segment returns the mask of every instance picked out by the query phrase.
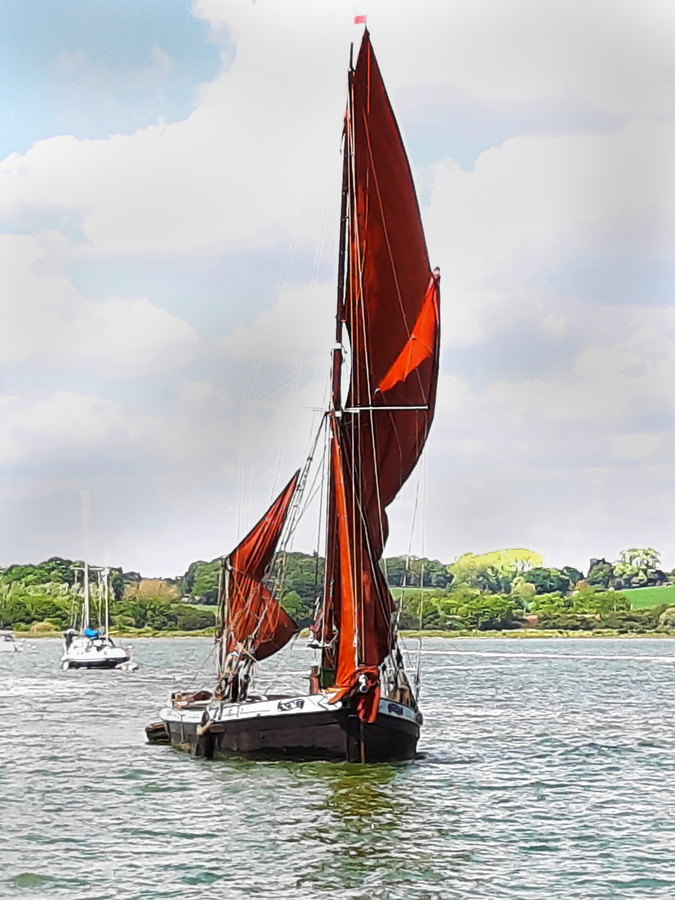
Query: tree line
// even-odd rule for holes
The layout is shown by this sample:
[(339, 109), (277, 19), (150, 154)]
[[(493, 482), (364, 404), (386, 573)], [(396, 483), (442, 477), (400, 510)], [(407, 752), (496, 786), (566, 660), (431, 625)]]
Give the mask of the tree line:
[[(477, 630), (503, 630), (536, 624), (544, 628), (592, 630), (601, 627), (641, 631), (670, 625), (659, 619), (667, 610), (632, 611), (630, 601), (620, 590), (675, 582), (675, 574), (662, 571), (658, 552), (652, 548), (632, 548), (622, 551), (618, 560), (591, 559), (587, 574), (572, 566), (544, 567), (541, 555), (524, 548), (513, 548), (482, 554), (465, 553), (449, 565), (431, 559), (402, 556), (386, 558), (382, 565), (396, 599), (399, 627), (406, 629)], [(120, 630), (174, 631), (197, 631), (214, 626), (221, 565), (221, 559), (192, 562), (183, 576), (175, 579), (143, 579), (139, 573), (113, 568), (110, 575), (112, 626)], [(81, 604), (82, 584), (74, 572), (83, 562), (54, 557), (37, 565), (14, 565), (0, 571), (0, 627), (26, 629), (38, 622), (59, 630), (75, 622)], [(293, 552), (278, 555), (269, 577), (269, 585), (280, 597), (282, 606), (303, 627), (312, 620), (316, 602), (323, 592), (324, 559), (316, 554)], [(91, 588), (93, 613), (102, 602), (101, 589), (92, 573)]]

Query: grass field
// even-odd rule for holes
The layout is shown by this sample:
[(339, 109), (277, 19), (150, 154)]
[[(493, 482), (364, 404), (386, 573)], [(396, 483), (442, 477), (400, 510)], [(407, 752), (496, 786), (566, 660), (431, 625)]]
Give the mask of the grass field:
[(675, 585), (669, 585), (662, 587), (656, 587), (640, 588), (620, 591), (630, 600), (633, 609), (645, 609), (650, 608), (664, 604), (671, 604), (675, 607)]
[(218, 607), (215, 605), (190, 604), (186, 604), (186, 608), (187, 607), (202, 611), (207, 611), (212, 613), (216, 615)]
[(437, 588), (425, 587), (421, 589), (418, 587), (407, 587), (403, 588), (399, 587), (391, 587), (390, 589), (391, 593), (395, 600), (401, 599), (401, 595), (407, 597), (420, 595), (420, 590), (425, 593), (426, 593), (438, 590)]

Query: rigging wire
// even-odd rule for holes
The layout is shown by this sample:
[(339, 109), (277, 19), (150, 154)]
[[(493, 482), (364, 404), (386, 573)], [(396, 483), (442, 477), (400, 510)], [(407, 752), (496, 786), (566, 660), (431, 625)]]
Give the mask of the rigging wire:
[(275, 295), (267, 320), (262, 340), (259, 342), (257, 355), (249, 376), (242, 401), (240, 439), (240, 475), (238, 487), (237, 540), (242, 537), (242, 528), (246, 528), (250, 515), (252, 491), (252, 475), (253, 419), (250, 398), (267, 345), (274, 312), (277, 307), (287, 281), (291, 265), (295, 255), (309, 200), (309, 192), (306, 196), (289, 252), (283, 274)]
[[(420, 600), (419, 604), (420, 614), (420, 622), (417, 651), (417, 662), (414, 681), (415, 687), (415, 697), (418, 699), (421, 687), (422, 632), (423, 621), (424, 575), (424, 566), (422, 566), (420, 578)], [(428, 481), (427, 478), (427, 454), (423, 454), (423, 458), (419, 467), (421, 470), (423, 513), (421, 517), (421, 558), (425, 559), (426, 537), (426, 526), (427, 492)]]
[[(316, 245), (310, 289), (313, 293), (316, 288), (320, 263), (322, 257), (328, 223), (328, 216), (329, 206), (328, 197), (324, 199), (322, 219), (319, 236)], [(276, 487), (286, 447), (286, 441), (291, 423), (290, 417), (286, 417), (283, 434), (278, 455), (276, 471), (273, 481), (270, 501), (276, 494)], [(303, 363), (306, 349), (302, 346), (296, 362), (294, 375), (288, 380), (292, 381), (291, 393), (297, 392), (301, 375), (305, 370)]]

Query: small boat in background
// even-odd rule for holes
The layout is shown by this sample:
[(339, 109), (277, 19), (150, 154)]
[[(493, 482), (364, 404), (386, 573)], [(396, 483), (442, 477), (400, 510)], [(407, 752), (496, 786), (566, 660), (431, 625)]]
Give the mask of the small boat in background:
[(104, 596), (105, 609), (103, 626), (98, 628), (90, 627), (90, 584), (89, 575), (90, 569), (85, 559), (83, 567), (83, 611), (81, 632), (73, 626), (64, 632), (64, 650), (61, 660), (61, 665), (64, 670), (72, 668), (105, 669), (117, 668), (134, 669), (138, 666), (130, 661), (130, 648), (118, 647), (109, 635), (109, 569), (99, 570), (99, 587)]
[(0, 633), (0, 652), (11, 652), (9, 653), (24, 651), (25, 649), (25, 640), (21, 639), (15, 639), (12, 630), (2, 630)]

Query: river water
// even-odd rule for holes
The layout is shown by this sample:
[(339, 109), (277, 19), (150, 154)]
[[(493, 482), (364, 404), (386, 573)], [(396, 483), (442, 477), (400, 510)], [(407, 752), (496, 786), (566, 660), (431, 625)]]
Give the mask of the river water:
[[(194, 760), (169, 748), (144, 744), (144, 728), (173, 689), (210, 684), (209, 641), (203, 639), (135, 640), (134, 655), (141, 667), (136, 673), (59, 671), (60, 644), (53, 640), (36, 641), (33, 652), (0, 655), (0, 897), (80, 900), (225, 898), (403, 900), (531, 898), (675, 898), (675, 644), (667, 640), (550, 639), (424, 640), (422, 704), (426, 719), (418, 762), (399, 766)], [(298, 682), (310, 658), (299, 644), (291, 654), (284, 652), (267, 678)]]

